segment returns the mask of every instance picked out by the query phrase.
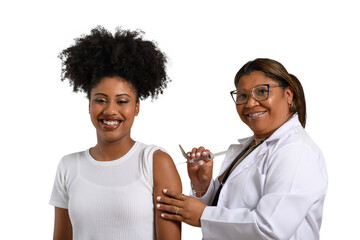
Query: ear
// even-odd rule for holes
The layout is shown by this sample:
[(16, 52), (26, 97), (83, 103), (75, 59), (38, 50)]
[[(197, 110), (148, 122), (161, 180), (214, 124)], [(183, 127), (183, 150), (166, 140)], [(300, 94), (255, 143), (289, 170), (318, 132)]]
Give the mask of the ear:
[(136, 107), (135, 112), (136, 110), (135, 115), (136, 116), (138, 116), (140, 109), (140, 100), (138, 100), (136, 104)]
[(291, 87), (287, 87), (285, 90), (285, 97), (287, 100), (288, 105), (291, 105), (293, 102), (293, 91)]

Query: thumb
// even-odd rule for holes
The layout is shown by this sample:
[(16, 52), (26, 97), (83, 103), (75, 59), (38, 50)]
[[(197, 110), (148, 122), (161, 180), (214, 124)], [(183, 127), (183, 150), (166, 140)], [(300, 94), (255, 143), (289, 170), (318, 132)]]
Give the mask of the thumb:
[(212, 177), (212, 173), (213, 165), (212, 160), (207, 162), (201, 161), (199, 161), (199, 167), (200, 169), (198, 170), (202, 173), (203, 177), (207, 178), (211, 178)]

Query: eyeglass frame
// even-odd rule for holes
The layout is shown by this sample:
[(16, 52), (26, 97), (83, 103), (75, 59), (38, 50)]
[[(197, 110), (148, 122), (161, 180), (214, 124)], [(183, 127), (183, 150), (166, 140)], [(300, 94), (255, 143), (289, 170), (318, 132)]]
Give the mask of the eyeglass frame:
[[(252, 96), (256, 101), (264, 101), (268, 99), (269, 95), (270, 86), (271, 87), (283, 87), (283, 88), (287, 87), (287, 85), (281, 84), (261, 84), (252, 88), (251, 90), (247, 91), (246, 90), (247, 96), (246, 102), (245, 100), (244, 103), (240, 103), (240, 104), (237, 103), (235, 98), (234, 97), (234, 93), (235, 93), (239, 90), (234, 90), (230, 92), (231, 97), (235, 103), (236, 105), (240, 105), (245, 104), (248, 102), (250, 94), (249, 95), (250, 91)], [(266, 98), (262, 100), (258, 100), (254, 94), (253, 89), (259, 87), (260, 86), (267, 86), (267, 93), (268, 93)]]

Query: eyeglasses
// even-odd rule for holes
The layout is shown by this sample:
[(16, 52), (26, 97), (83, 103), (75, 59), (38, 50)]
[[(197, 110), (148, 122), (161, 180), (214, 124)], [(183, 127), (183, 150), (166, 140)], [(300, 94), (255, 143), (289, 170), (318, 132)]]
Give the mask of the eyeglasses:
[(255, 87), (250, 90), (252, 91), (247, 91), (242, 89), (240, 90), (235, 90), (230, 92), (232, 98), (237, 105), (245, 104), (248, 101), (250, 93), (251, 92), (253, 98), (258, 101), (263, 101), (268, 99), (269, 95), (269, 88), (272, 87), (286, 87), (286, 85), (282, 84), (263, 84)]

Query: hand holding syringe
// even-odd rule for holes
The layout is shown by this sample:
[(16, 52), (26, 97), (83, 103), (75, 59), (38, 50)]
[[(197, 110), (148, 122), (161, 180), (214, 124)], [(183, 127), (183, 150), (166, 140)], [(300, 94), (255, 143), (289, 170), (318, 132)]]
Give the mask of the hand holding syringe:
[(201, 156), (196, 158), (192, 158), (192, 159), (187, 155), (181, 145), (179, 144), (180, 149), (182, 153), (182, 154), (187, 161), (185, 162), (178, 163), (177, 166), (178, 164), (189, 163), (195, 163), (201, 160), (213, 159), (214, 157), (222, 155), (226, 153), (228, 151), (224, 151), (216, 153), (210, 153), (209, 155), (205, 156)]

